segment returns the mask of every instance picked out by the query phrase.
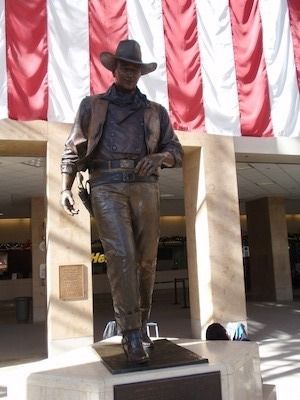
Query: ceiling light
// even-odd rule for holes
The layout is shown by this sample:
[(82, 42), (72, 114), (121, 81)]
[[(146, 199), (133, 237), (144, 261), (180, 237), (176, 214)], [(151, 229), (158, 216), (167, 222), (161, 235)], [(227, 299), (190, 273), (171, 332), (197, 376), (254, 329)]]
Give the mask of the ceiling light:
[(164, 193), (159, 196), (162, 198), (168, 198), (175, 197), (175, 195), (173, 194)]

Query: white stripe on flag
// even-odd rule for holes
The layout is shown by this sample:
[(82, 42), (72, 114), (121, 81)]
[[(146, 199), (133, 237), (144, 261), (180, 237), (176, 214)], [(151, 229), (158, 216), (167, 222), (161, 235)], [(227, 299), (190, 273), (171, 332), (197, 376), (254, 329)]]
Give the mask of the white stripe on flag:
[(221, 135), (240, 136), (241, 132), (239, 116), (239, 106), (237, 90), (236, 77), (232, 39), (230, 16), (228, 4), (228, 0), (220, 0), (212, 2), (211, 0), (195, 0), (197, 12), (198, 33), (200, 52), (203, 87), (203, 95), (205, 115), (205, 130), (209, 133), (215, 133)]
[(0, 0), (0, 58), (1, 62), (0, 75), (0, 119), (8, 118), (7, 88), (7, 76), (6, 53), (6, 47), (5, 24), (5, 0)]
[(297, 84), (296, 72), (292, 42), (290, 30), (288, 11), (286, 0), (260, 0), (259, 4), (262, 22), (263, 32), (263, 45), (269, 84), (272, 120), (273, 126), (274, 136), (286, 136), (291, 137), (300, 135), (300, 105), (299, 92)]
[(81, 99), (85, 96), (90, 94), (89, 42), (88, 7), (88, 0), (75, 1), (73, 0), (52, 0), (47, 2), (48, 6), (48, 44), (49, 50), (48, 71), (49, 95), (48, 120), (67, 122), (73, 122), (75, 114)]
[(142, 77), (138, 85), (141, 91), (151, 100), (162, 104), (168, 111), (169, 105), (167, 86), (167, 80), (164, 35), (162, 13), (162, 7), (161, 0), (149, 0), (145, 1), (139, 0), (127, 0), (128, 35), (130, 39), (134, 39), (138, 41), (141, 46), (143, 62), (157, 62), (158, 66), (156, 70), (150, 74)]

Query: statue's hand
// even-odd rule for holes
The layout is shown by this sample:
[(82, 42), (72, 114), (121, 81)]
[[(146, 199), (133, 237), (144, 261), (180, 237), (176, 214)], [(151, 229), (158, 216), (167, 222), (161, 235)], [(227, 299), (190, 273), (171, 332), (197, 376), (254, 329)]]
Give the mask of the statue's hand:
[(75, 204), (72, 194), (71, 190), (66, 190), (68, 189), (61, 191), (61, 204), (67, 214), (72, 215), (72, 216), (78, 214), (79, 212), (79, 210), (74, 208), (74, 204)]
[(163, 153), (155, 153), (157, 154), (152, 154), (144, 157), (140, 160), (136, 166), (135, 171), (138, 175), (143, 176), (149, 176), (153, 174), (157, 174), (158, 169), (162, 164), (164, 160), (165, 156)]

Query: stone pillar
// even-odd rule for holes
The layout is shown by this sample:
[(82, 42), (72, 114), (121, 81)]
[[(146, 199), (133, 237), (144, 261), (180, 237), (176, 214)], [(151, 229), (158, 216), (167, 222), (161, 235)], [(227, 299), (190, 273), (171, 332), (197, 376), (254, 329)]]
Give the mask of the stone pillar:
[(245, 322), (246, 318), (245, 296), (238, 198), (234, 148), (232, 138), (212, 135), (202, 136), (201, 147), (186, 148), (183, 170), (184, 174), (184, 190), (187, 236), (188, 262), (192, 332), (193, 337), (205, 338), (206, 327), (213, 322), (218, 322), (225, 325), (230, 322)]
[(42, 271), (45, 267), (46, 260), (45, 243), (44, 238), (45, 232), (44, 228), (45, 214), (45, 199), (40, 197), (31, 199), (31, 231), (32, 253), (32, 286), (33, 308), (33, 322), (41, 322), (46, 320), (46, 277), (41, 276)]
[[(69, 125), (56, 123), (49, 124), (47, 154), (47, 271), (48, 333), (48, 350), (49, 356), (66, 350), (93, 343), (93, 313), (91, 255), (90, 222), (90, 216), (78, 198), (75, 181), (73, 192), (76, 204), (80, 210), (79, 215), (73, 217), (66, 214), (60, 205), (61, 178), (60, 173), (60, 160), (64, 143), (70, 129)], [(59, 269), (60, 265), (84, 265), (84, 279), (86, 287), (86, 297), (79, 300), (62, 299), (60, 295), (60, 284), (68, 285), (68, 282), (61, 282), (59, 276)]]
[(287, 228), (285, 215), (284, 198), (261, 198), (246, 203), (247, 225), (250, 255), (250, 278), (251, 282), (250, 297), (256, 300), (279, 301), (292, 301), (293, 297), (289, 256)]

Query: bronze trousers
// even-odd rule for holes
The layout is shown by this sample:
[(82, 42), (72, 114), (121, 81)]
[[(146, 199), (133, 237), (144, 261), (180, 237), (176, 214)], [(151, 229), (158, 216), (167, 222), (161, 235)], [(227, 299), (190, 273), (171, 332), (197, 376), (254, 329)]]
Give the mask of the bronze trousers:
[(107, 272), (112, 294), (115, 318), (122, 331), (140, 328), (149, 318), (151, 307), (156, 267), (157, 252), (159, 237), (159, 222), (160, 210), (159, 187), (157, 182), (144, 182), (142, 183), (110, 183), (92, 187), (91, 192), (92, 206), (97, 227), (107, 261)]

